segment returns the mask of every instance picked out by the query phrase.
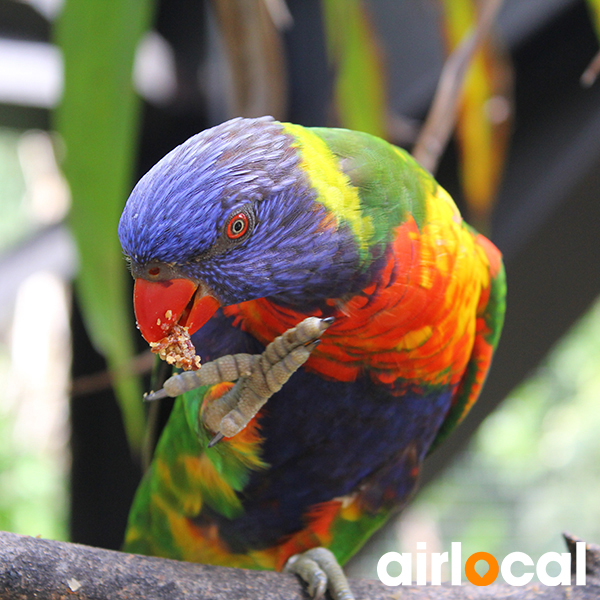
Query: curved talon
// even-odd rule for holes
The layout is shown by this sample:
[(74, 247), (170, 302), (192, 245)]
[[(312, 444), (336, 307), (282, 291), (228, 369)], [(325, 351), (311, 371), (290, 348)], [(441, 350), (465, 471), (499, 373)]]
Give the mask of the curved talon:
[(208, 444), (208, 448), (212, 448), (214, 446), (219, 442), (226, 437), (220, 432), (219, 432), (212, 438)]
[(311, 351), (318, 346), (321, 342), (321, 340), (319, 339), (315, 339), (317, 340), (310, 341), (304, 344), (304, 345), (306, 348), (310, 348)]
[(334, 600), (355, 600), (347, 579), (335, 557), (331, 551), (323, 547), (317, 547), (289, 558), (284, 568), (285, 572), (294, 573), (299, 576), (307, 583), (309, 593), (314, 600), (319, 600), (324, 597), (325, 588), (329, 589), (330, 594)]
[(151, 402), (159, 400), (168, 397), (168, 395), (164, 388), (144, 394), (143, 398), (144, 402)]

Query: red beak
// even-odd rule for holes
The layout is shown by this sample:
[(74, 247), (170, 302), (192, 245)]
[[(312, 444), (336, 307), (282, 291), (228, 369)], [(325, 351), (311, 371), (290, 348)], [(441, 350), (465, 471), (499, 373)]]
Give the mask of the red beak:
[(212, 296), (204, 293), (198, 286), (188, 279), (176, 279), (157, 281), (150, 281), (138, 278), (135, 282), (134, 291), (134, 307), (138, 328), (147, 342), (157, 342), (169, 335), (175, 324), (187, 327), (190, 335), (196, 332), (201, 326), (205, 324), (221, 304)]

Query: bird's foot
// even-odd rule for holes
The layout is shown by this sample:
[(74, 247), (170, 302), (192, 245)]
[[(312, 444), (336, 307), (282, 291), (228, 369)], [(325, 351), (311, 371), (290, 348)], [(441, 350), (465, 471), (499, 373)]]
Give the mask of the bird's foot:
[(323, 547), (318, 547), (290, 557), (284, 568), (285, 572), (294, 573), (306, 582), (309, 593), (314, 600), (319, 600), (323, 598), (327, 588), (334, 600), (356, 600), (350, 589), (348, 581), (340, 565), (331, 551)]
[(198, 371), (189, 371), (172, 376), (165, 383), (163, 389), (146, 396), (146, 400), (150, 401), (169, 396), (174, 397), (202, 386), (213, 385), (224, 382), (238, 382), (231, 390), (205, 407), (202, 416), (205, 425), (216, 434), (208, 445), (213, 446), (224, 437), (232, 437), (244, 428), (271, 396), (280, 389), (300, 366), (305, 363), (314, 348), (318, 345), (320, 336), (333, 323), (333, 318), (320, 319), (316, 317), (309, 317), (271, 342), (260, 355), (240, 354), (224, 356), (205, 364)]
[(207, 427), (216, 433), (208, 446), (213, 446), (224, 437), (232, 437), (244, 428), (273, 394), (279, 391), (297, 369), (304, 364), (320, 341), (320, 337), (334, 319), (321, 319), (310, 316), (295, 327), (288, 330), (269, 344), (261, 355), (252, 355), (253, 363), (249, 370), (250, 372), (239, 377), (236, 384), (229, 392), (206, 407), (202, 417)]

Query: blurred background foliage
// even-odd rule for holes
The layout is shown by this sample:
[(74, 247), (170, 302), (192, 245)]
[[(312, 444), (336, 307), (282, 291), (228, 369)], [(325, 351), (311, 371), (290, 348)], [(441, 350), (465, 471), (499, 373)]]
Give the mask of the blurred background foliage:
[[(140, 399), (150, 362), (131, 317), (131, 285), (115, 234), (119, 213), (136, 179), (168, 150), (199, 130), (231, 117), (269, 115), (307, 125), (341, 126), (371, 132), (410, 149), (417, 143), (446, 57), (472, 36), (487, 2), (472, 0), (220, 0), (170, 3), (147, 0), (0, 0), (0, 119), (0, 272), (10, 284), (0, 296), (0, 380), (5, 393), (0, 403), (0, 529), (118, 548), (128, 504), (139, 477), (146, 419)], [(386, 549), (414, 550), (415, 541), (427, 540), (430, 552), (448, 548), (450, 541), (463, 541), (464, 555), (483, 549), (498, 555), (520, 549), (534, 556), (559, 547), (562, 528), (599, 542), (598, 468), (600, 449), (595, 431), (600, 414), (595, 405), (600, 389), (600, 305), (595, 305), (526, 382), (518, 385), (600, 292), (594, 281), (594, 255), (568, 245), (588, 238), (570, 233), (557, 207), (570, 199), (573, 214), (586, 196), (577, 186), (598, 198), (600, 186), (586, 179), (600, 159), (600, 147), (579, 138), (596, 131), (597, 88), (579, 89), (578, 79), (596, 51), (600, 1), (554, 0), (525, 3), (506, 0), (493, 30), (475, 54), (457, 99), (455, 136), (441, 159), (438, 175), (472, 223), (495, 240), (507, 257), (510, 296), (503, 353), (471, 421), (456, 435), (463, 438), (438, 451), (427, 484), (399, 524), (384, 531), (352, 565), (352, 574), (374, 576), (374, 562)], [(559, 257), (553, 271), (540, 255), (544, 234), (552, 238)], [(567, 278), (583, 272), (588, 286), (568, 300)], [(598, 222), (576, 216), (582, 232), (598, 228)], [(549, 150), (565, 169), (550, 169)], [(467, 449), (465, 439), (485, 419)], [(495, 413), (486, 415), (511, 390), (508, 398)], [(452, 110), (442, 119), (452, 127), (455, 116)], [(547, 51), (561, 39), (557, 54)], [(564, 240), (551, 227), (563, 227)], [(453, 466), (438, 475), (456, 454)], [(561, 172), (560, 182), (545, 188)], [(76, 296), (69, 295), (74, 277)]]

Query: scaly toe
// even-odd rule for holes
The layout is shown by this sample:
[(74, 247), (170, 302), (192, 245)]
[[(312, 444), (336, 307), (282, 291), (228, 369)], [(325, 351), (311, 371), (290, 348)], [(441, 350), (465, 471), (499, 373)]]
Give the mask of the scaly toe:
[(303, 579), (308, 584), (308, 591), (314, 600), (323, 599), (326, 587), (334, 600), (355, 600), (346, 577), (332, 552), (325, 548), (319, 547), (290, 557), (285, 566), (283, 571), (294, 573)]

